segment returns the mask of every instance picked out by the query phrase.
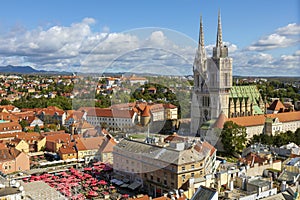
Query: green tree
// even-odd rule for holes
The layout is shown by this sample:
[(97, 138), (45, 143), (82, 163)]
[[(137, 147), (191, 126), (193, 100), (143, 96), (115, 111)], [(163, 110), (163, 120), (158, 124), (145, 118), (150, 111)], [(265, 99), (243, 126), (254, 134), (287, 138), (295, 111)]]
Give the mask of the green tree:
[(233, 155), (236, 153), (240, 153), (245, 148), (247, 140), (246, 136), (247, 138), (246, 128), (235, 123), (231, 121), (229, 121), (224, 124), (224, 127), (221, 133), (221, 140), (223, 144), (225, 152), (231, 155)]
[(23, 131), (26, 131), (26, 127), (30, 125), (29, 124), (28, 121), (24, 120), (20, 121), (19, 123), (21, 126)]
[(2, 99), (0, 103), (0, 105), (8, 105), (12, 103), (10, 101), (6, 99)]
[(34, 133), (35, 132), (41, 133), (39, 132), (41, 131), (39, 126), (37, 125), (35, 125), (34, 129)]

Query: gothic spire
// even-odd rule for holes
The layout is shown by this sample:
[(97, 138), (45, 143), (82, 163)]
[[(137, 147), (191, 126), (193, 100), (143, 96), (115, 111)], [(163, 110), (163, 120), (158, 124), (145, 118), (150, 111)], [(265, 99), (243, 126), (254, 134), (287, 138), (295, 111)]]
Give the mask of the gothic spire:
[(218, 16), (218, 25), (217, 36), (216, 47), (222, 47), (222, 31), (221, 20), (221, 16), (220, 11), (219, 9)]
[(200, 24), (199, 39), (199, 48), (202, 47), (200, 48), (204, 48), (204, 36), (203, 27), (202, 18), (202, 14), (200, 17)]

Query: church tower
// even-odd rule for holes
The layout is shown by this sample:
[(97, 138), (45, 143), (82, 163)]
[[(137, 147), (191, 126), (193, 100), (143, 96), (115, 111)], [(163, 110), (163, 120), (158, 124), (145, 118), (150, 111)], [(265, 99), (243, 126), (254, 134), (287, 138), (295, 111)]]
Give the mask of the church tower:
[(207, 58), (204, 44), (204, 35), (203, 31), (202, 16), (200, 20), (200, 25), (199, 42), (197, 52), (195, 58), (193, 69), (194, 75), (194, 87), (192, 99), (192, 111), (191, 115), (192, 121), (191, 129), (192, 133), (197, 133), (201, 135), (199, 131), (204, 122), (209, 122), (210, 120), (217, 119), (221, 113), (222, 113), (228, 116), (229, 112), (229, 102), (230, 90), (232, 86), (232, 58), (228, 57), (228, 46), (223, 45), (222, 36), (221, 16), (219, 10), (218, 18), (218, 22), (216, 46), (213, 49), (213, 54), (211, 58)]

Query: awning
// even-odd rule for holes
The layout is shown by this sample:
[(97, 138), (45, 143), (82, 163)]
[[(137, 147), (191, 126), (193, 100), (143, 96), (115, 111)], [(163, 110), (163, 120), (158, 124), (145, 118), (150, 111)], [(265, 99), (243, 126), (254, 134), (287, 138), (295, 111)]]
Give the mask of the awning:
[(123, 182), (121, 181), (116, 181), (115, 184), (119, 186), (123, 184)]
[(130, 185), (128, 184), (123, 184), (119, 187), (124, 188), (126, 188)]
[(138, 182), (134, 182), (128, 186), (129, 189), (134, 190), (135, 190), (142, 185), (142, 184)]

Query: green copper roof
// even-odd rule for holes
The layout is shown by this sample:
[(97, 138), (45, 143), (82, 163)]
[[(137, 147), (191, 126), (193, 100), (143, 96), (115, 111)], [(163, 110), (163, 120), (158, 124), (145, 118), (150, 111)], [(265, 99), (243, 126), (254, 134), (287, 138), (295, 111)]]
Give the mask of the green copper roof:
[(230, 98), (235, 98), (248, 99), (248, 102), (254, 104), (252, 105), (257, 105), (257, 101), (259, 100), (260, 96), (260, 94), (256, 86), (255, 85), (251, 85), (249, 86), (232, 86), (232, 88), (230, 90)]
[(254, 104), (253, 109), (254, 114), (264, 114), (264, 113), (261, 109), (261, 108), (256, 105), (255, 106)]

